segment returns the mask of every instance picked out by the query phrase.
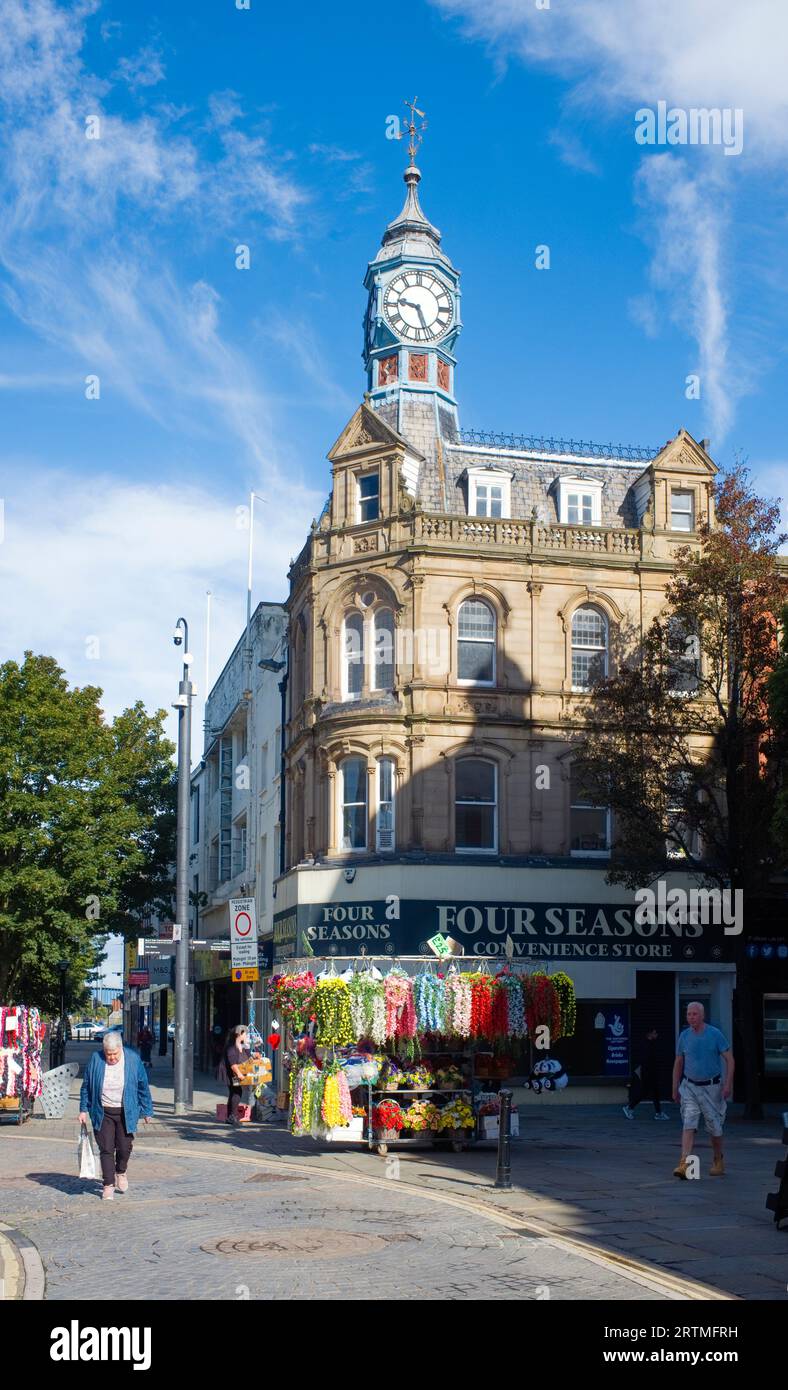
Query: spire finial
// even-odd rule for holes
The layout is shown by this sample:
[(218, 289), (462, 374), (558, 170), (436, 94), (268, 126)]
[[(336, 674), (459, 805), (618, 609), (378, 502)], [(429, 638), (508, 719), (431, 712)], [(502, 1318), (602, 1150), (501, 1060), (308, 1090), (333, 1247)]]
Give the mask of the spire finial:
[[(417, 152), (423, 138), (422, 132), (427, 129), (428, 123), (424, 112), (417, 107), (417, 96), (410, 102), (405, 100), (403, 104), (410, 110), (410, 118), (405, 131), (400, 132), (397, 138), (402, 139), (407, 132), (409, 139), (408, 149), (410, 166), (414, 166)], [(416, 122), (416, 116), (422, 118), (420, 126)]]

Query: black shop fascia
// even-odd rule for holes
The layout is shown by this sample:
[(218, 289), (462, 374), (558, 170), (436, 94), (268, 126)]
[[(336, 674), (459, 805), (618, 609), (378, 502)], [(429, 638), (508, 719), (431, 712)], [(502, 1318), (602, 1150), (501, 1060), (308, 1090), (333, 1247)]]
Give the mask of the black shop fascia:
[(274, 961), (309, 955), (370, 956), (431, 955), (427, 942), (439, 932), (461, 943), (465, 955), (491, 959), (498, 957), (527, 962), (615, 961), (637, 963), (725, 962), (735, 960), (735, 937), (727, 936), (721, 925), (689, 921), (639, 920), (635, 903), (457, 902), (405, 899), (393, 895), (381, 900), (300, 904), (274, 917)]

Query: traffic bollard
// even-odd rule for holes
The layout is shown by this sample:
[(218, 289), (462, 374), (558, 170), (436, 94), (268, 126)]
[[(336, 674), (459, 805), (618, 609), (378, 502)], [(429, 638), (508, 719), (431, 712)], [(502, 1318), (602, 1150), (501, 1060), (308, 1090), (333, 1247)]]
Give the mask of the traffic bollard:
[(511, 1175), (510, 1142), (511, 1112), (513, 1094), (512, 1089), (501, 1089), (499, 1094), (500, 1098), (499, 1129), (495, 1188), (511, 1189)]

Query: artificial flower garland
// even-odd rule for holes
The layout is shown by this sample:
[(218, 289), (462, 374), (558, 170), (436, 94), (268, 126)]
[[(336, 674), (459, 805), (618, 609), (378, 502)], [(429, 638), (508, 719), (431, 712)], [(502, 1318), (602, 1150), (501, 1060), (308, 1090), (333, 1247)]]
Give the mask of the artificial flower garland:
[(470, 981), (467, 975), (457, 973), (449, 975), (445, 982), (446, 1006), (445, 1030), (447, 1035), (466, 1038), (471, 1035), (471, 1004), (472, 998)]
[(378, 1046), (382, 1046), (386, 1040), (386, 1012), (384, 986), (383, 980), (375, 979), (370, 972), (357, 972), (349, 983), (351, 1019), (356, 1039), (367, 1038)]
[(425, 970), (414, 978), (413, 984), (414, 1002), (416, 1011), (418, 1028), (421, 1032), (439, 1034), (445, 1032), (446, 1010), (445, 978)]
[(347, 1127), (352, 1119), (352, 1100), (347, 1080), (338, 1063), (334, 1063), (325, 1069), (321, 1107), (321, 1117), (328, 1128)]
[(317, 1020), (316, 1042), (321, 1046), (349, 1046), (355, 1043), (356, 1039), (351, 1019), (350, 992), (348, 983), (340, 978), (330, 977), (318, 982), (315, 994), (315, 1012)]
[(303, 971), (296, 974), (273, 976), (270, 982), (269, 991), (271, 1002), (276, 1012), (282, 1014), (287, 1020), (294, 1034), (302, 1033), (306, 1030), (314, 1014), (316, 981), (314, 974), (310, 971)]
[(411, 978), (399, 972), (393, 971), (386, 976), (385, 983), (386, 1035), (388, 1039), (412, 1039), (416, 1037), (417, 1025), (414, 1003), (413, 984)]
[(522, 983), (516, 976), (506, 973), (501, 973), (495, 978), (493, 996), (493, 1018), (492, 1037), (525, 1037), (527, 1033), (526, 1015)]
[(548, 1027), (550, 1045), (560, 1035), (561, 1025), (561, 1016), (559, 998), (553, 983), (553, 979), (542, 972), (534, 972), (523, 979), (523, 987), (526, 1009), (526, 1018), (529, 1036), (533, 1037), (536, 1028), (544, 1025)]
[(493, 982), (490, 976), (485, 974), (475, 974), (471, 980), (471, 1005), (470, 1036), (477, 1038), (488, 1038), (492, 1036), (492, 996)]
[(574, 1035), (576, 1022), (576, 996), (574, 984), (570, 977), (563, 971), (559, 971), (551, 976), (555, 988), (558, 996), (560, 1013), (560, 1028), (558, 1037), (570, 1037)]

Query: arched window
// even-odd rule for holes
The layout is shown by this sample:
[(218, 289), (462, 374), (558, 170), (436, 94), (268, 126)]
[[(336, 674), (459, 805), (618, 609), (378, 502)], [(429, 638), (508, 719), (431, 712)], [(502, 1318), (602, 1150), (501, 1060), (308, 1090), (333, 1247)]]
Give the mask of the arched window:
[(371, 687), (373, 691), (388, 691), (393, 689), (395, 677), (394, 648), (394, 625), (393, 614), (390, 609), (379, 609), (374, 615), (374, 663)]
[(364, 670), (364, 621), (361, 613), (351, 612), (345, 616), (343, 628), (343, 674), (344, 696), (349, 699), (358, 699), (362, 695)]
[(455, 773), (455, 846), (458, 851), (474, 852), (493, 851), (497, 848), (497, 769), (494, 763), (484, 759), (467, 757), (457, 761)]
[(389, 758), (381, 758), (377, 765), (377, 799), (376, 844), (378, 851), (392, 851), (395, 847), (395, 804), (394, 789), (395, 767), (393, 760)]
[(608, 626), (606, 617), (599, 609), (592, 606), (584, 606), (577, 609), (572, 617), (571, 638), (571, 661), (572, 689), (576, 691), (589, 691), (596, 682), (607, 675), (608, 665)]
[(491, 685), (495, 684), (495, 665), (496, 625), (494, 612), (486, 602), (476, 599), (467, 599), (459, 606), (457, 643), (458, 657), (458, 680), (463, 683)]
[(341, 807), (342, 815), (341, 846), (342, 850), (362, 850), (367, 848), (367, 830), (368, 820), (367, 797), (367, 767), (366, 760), (360, 757), (351, 757), (342, 762), (341, 769)]

